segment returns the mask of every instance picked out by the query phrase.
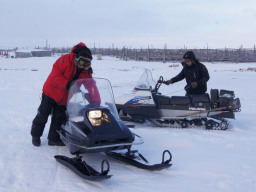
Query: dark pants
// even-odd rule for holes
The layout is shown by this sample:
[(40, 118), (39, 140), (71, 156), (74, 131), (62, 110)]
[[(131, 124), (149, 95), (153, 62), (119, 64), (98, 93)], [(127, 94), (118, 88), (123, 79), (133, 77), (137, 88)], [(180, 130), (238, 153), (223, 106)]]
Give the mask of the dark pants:
[(205, 85), (199, 86), (195, 88), (192, 88), (191, 85), (186, 85), (184, 89), (185, 89), (186, 93), (186, 95), (199, 94), (204, 94), (207, 90), (207, 86)]
[(52, 114), (51, 122), (49, 131), (48, 135), (48, 139), (51, 140), (55, 141), (59, 139), (59, 135), (56, 131), (57, 129), (58, 131), (65, 120), (66, 116), (65, 112), (66, 108), (66, 106), (61, 106), (56, 103), (53, 99), (47, 96), (43, 93), (41, 103), (38, 109), (38, 110), (37, 114), (32, 123), (31, 132), (31, 136), (41, 137), (48, 119), (49, 115)]

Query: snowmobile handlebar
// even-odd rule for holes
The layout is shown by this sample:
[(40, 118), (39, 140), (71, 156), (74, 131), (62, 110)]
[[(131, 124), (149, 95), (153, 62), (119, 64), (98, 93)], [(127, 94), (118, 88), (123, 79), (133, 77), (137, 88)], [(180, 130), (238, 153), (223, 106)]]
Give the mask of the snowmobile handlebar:
[(157, 82), (153, 91), (154, 92), (156, 92), (156, 94), (164, 81), (163, 76), (160, 76), (158, 81)]

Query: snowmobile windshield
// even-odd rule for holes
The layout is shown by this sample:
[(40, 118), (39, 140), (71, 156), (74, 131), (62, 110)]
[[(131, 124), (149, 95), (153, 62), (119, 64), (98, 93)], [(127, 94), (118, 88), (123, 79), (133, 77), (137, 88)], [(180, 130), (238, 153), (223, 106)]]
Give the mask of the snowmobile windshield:
[(119, 118), (115, 104), (111, 85), (109, 81), (105, 79), (95, 78), (86, 78), (84, 79), (79, 79), (74, 82), (70, 89), (68, 99), (67, 107), (67, 111), (69, 118), (77, 118), (75, 119), (83, 118), (83, 113), (86, 109), (90, 108), (93, 109), (108, 108), (113, 115), (116, 119), (120, 119)]
[(154, 88), (155, 84), (156, 84), (153, 79), (151, 71), (147, 69), (145, 69), (145, 70), (140, 77), (139, 80), (136, 85), (135, 89), (144, 90), (149, 90), (153, 88)]

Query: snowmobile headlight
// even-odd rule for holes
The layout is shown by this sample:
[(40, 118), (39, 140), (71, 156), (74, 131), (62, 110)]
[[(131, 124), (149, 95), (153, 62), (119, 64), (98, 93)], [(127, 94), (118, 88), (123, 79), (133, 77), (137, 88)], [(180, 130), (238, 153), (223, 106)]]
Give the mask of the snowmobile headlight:
[(89, 111), (89, 116), (88, 114), (89, 118), (93, 119), (97, 118), (101, 118), (102, 116), (102, 111), (100, 110), (93, 110)]
[(101, 126), (103, 124), (109, 124), (110, 122), (108, 115), (104, 112), (103, 112), (100, 110), (92, 110), (90, 111), (89, 111), (87, 115), (90, 122), (93, 126)]

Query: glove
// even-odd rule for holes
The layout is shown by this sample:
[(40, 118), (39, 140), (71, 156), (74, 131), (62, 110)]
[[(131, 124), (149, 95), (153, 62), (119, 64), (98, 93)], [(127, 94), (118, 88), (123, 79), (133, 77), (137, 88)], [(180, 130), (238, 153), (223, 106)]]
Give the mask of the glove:
[(196, 88), (198, 85), (198, 83), (196, 82), (192, 82), (191, 84), (192, 88)]
[(67, 84), (66, 85), (66, 89), (69, 90), (70, 88), (74, 83), (74, 81), (72, 79), (70, 82), (69, 80)]
[(168, 81), (163, 81), (163, 83), (167, 85), (172, 84), (172, 80), (166, 80)]

